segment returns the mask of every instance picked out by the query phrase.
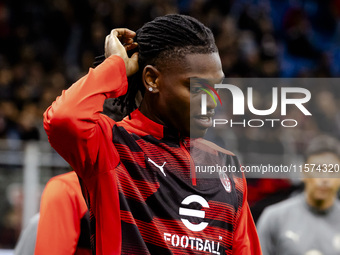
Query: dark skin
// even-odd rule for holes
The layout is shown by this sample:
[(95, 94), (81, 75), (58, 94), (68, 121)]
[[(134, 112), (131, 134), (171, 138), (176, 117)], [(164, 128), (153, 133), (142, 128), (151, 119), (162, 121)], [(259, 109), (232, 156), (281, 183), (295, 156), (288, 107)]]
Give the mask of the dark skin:
[[(147, 92), (141, 105), (140, 110), (145, 116), (158, 123), (178, 130), (181, 136), (201, 137), (207, 132), (207, 127), (211, 125), (211, 118), (214, 112), (215, 104), (211, 98), (207, 96), (207, 101), (208, 117), (201, 116), (201, 97), (202, 91), (197, 89), (200, 84), (190, 86), (190, 78), (197, 78), (206, 80), (219, 82), (223, 79), (224, 75), (222, 70), (220, 58), (217, 52), (207, 54), (188, 54), (182, 59), (175, 59), (162, 68), (162, 72), (153, 66), (146, 66), (143, 73), (144, 83)], [(151, 86), (153, 90), (150, 93), (149, 88)]]
[[(165, 61), (160, 70), (156, 66), (147, 65), (143, 71), (143, 83), (146, 88), (146, 92), (140, 107), (140, 111), (147, 117), (155, 122), (177, 130), (181, 136), (200, 137), (204, 136), (209, 126), (211, 126), (211, 119), (216, 106), (211, 98), (207, 96), (207, 116), (201, 116), (201, 97), (202, 91), (190, 85), (190, 78), (196, 78), (219, 82), (223, 79), (224, 75), (222, 70), (221, 61), (218, 53), (211, 53), (207, 54), (189, 54), (180, 59), (171, 59), (171, 61)], [(106, 37), (105, 48), (105, 56), (118, 55), (124, 60), (127, 77), (138, 71), (138, 56), (136, 53), (129, 59), (125, 51), (137, 47), (132, 38), (136, 35), (133, 31), (126, 29), (115, 29)], [(152, 87), (152, 91), (148, 90)], [(123, 42), (124, 46), (120, 43)]]

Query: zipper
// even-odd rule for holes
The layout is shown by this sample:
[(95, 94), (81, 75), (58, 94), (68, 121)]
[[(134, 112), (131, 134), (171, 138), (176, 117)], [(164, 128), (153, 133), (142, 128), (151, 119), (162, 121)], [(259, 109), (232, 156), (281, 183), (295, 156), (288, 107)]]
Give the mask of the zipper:
[(193, 160), (185, 145), (186, 145), (186, 141), (183, 139), (181, 139), (180, 142), (180, 146), (188, 158), (189, 158), (190, 162), (190, 170), (192, 182), (192, 185), (195, 186), (197, 185), (196, 174), (195, 169), (195, 165)]

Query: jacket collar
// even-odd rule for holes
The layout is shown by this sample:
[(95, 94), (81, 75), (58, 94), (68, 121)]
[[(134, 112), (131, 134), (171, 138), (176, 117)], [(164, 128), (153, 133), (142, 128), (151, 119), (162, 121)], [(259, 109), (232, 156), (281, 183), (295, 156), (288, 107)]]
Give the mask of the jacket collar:
[(132, 117), (126, 116), (122, 121), (117, 124), (120, 126), (124, 126), (127, 130), (136, 134), (140, 136), (152, 135), (154, 137), (158, 139), (162, 139), (164, 136), (164, 131), (165, 127), (162, 125), (155, 122), (148, 118), (139, 111), (139, 109), (135, 109), (130, 115)]
[(162, 140), (160, 139), (174, 142), (178, 144), (182, 140), (186, 147), (190, 146), (190, 137), (181, 137), (178, 130), (172, 129), (160, 124), (153, 121), (141, 113), (139, 109), (135, 109), (130, 115), (131, 119), (127, 115), (121, 122), (117, 122), (118, 126), (123, 126), (129, 131), (141, 136), (151, 135), (157, 139)]

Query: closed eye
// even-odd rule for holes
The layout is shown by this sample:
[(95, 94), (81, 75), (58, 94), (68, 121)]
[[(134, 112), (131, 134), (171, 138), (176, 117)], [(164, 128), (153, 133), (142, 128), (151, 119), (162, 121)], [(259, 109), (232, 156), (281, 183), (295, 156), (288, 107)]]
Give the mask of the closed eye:
[(202, 87), (195, 87), (191, 86), (190, 89), (190, 93), (195, 94), (197, 94), (201, 92), (202, 91)]

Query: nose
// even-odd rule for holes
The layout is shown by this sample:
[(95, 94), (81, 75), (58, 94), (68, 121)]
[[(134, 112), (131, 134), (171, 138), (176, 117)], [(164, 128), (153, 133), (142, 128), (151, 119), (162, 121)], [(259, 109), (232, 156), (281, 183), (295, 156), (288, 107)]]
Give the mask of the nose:
[(331, 183), (332, 179), (331, 179), (324, 177), (322, 178), (317, 178), (317, 185), (320, 187), (329, 187)]
[(212, 109), (216, 108), (218, 100), (219, 102), (220, 100), (220, 99), (218, 95), (216, 90), (212, 87), (208, 85), (205, 85), (205, 88), (201, 88), (206, 94), (207, 109)]
[(217, 104), (216, 99), (213, 94), (212, 92), (205, 88), (201, 88), (204, 92), (201, 96), (201, 114), (204, 115), (210, 114), (214, 114), (214, 109), (216, 108)]
[(216, 108), (217, 104), (217, 96), (210, 90), (209, 89), (209, 94), (207, 96), (207, 110), (210, 111)]

